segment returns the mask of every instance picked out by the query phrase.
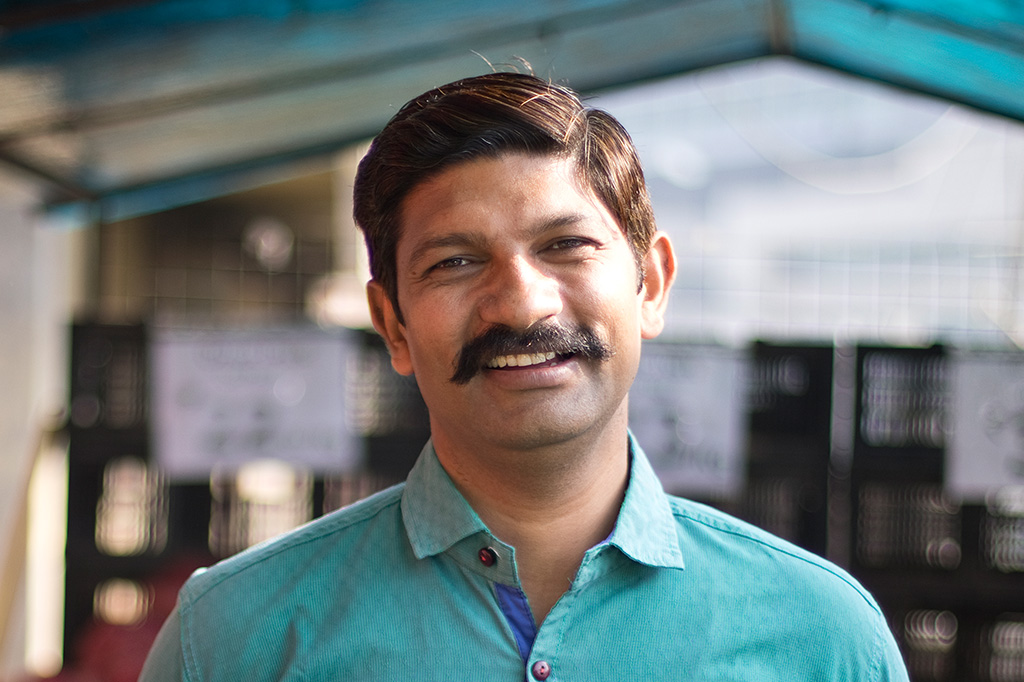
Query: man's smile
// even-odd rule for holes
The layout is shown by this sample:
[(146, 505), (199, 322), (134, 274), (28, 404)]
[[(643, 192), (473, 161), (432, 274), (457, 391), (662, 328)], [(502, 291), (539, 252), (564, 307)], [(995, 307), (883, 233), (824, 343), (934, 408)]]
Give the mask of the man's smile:
[(498, 356), (488, 362), (486, 366), (491, 369), (510, 367), (523, 367), (539, 365), (555, 359), (558, 355), (552, 351), (538, 352), (527, 354), (517, 354)]
[(548, 322), (523, 332), (519, 332), (504, 326), (492, 327), (465, 345), (456, 360), (455, 372), (450, 379), (454, 383), (464, 385), (480, 372), (487, 369), (502, 369), (540, 366), (547, 362), (553, 366), (573, 356), (577, 356), (597, 360), (606, 360), (612, 356), (612, 350), (588, 327), (566, 326)]

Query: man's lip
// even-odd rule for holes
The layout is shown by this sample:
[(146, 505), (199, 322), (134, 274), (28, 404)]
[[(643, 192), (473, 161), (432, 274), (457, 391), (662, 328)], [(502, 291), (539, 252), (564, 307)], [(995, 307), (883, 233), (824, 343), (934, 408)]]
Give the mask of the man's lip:
[(491, 369), (500, 369), (508, 367), (528, 367), (540, 365), (550, 362), (558, 357), (556, 353), (552, 351), (524, 353), (502, 355), (494, 358), (486, 364), (486, 368)]
[(478, 376), (489, 385), (511, 390), (553, 388), (561, 385), (570, 380), (579, 370), (576, 360), (579, 356), (571, 354), (556, 354), (554, 358), (541, 363), (524, 366), (488, 367), (482, 368)]

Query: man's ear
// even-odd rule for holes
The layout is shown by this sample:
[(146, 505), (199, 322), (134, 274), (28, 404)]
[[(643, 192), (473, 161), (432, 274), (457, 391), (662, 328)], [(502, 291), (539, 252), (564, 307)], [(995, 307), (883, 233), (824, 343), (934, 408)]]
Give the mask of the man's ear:
[(669, 293), (676, 274), (676, 262), (671, 242), (667, 234), (659, 231), (654, 234), (650, 247), (644, 261), (645, 269), (642, 289), (640, 293), (641, 299), (641, 336), (645, 339), (651, 339), (659, 335), (664, 327), (664, 317), (667, 306)]
[(393, 368), (400, 374), (408, 376), (413, 374), (413, 370), (404, 325), (399, 321), (390, 298), (378, 282), (371, 280), (367, 285), (367, 296), (372, 322), (374, 327), (384, 340), (390, 354)]

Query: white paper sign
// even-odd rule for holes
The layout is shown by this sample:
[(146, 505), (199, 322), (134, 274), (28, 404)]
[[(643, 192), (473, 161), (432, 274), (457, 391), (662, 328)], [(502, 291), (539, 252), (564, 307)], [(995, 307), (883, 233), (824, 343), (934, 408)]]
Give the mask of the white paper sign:
[(745, 421), (744, 407), (748, 367), (747, 354), (741, 351), (715, 347), (660, 343), (644, 345), (638, 374), (630, 393), (630, 427), (668, 492), (684, 495), (720, 498), (736, 496), (743, 488), (745, 473), (744, 445)]
[(951, 495), (968, 502), (982, 502), (988, 494), (1009, 486), (1024, 486), (1024, 353), (962, 352), (951, 355), (952, 393), (950, 421), (952, 432), (947, 441), (946, 486)]
[(351, 469), (359, 463), (361, 455), (359, 439), (345, 425), (345, 378), (348, 361), (357, 351), (342, 330), (329, 331), (313, 328), (222, 330), (167, 329), (155, 329), (152, 347), (153, 444), (156, 461), (172, 480), (206, 480), (215, 467), (234, 468), (248, 461), (273, 457), (322, 472)]

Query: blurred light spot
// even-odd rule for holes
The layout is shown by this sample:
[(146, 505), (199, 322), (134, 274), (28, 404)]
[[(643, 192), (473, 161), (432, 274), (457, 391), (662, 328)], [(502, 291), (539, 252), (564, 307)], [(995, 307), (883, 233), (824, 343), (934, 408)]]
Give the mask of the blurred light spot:
[(97, 504), (95, 538), (97, 548), (103, 553), (114, 556), (133, 556), (149, 551), (161, 551), (166, 543), (168, 521), (166, 483), (163, 476), (151, 469), (140, 459), (133, 457), (122, 457), (110, 461), (104, 469), (102, 493)]
[(144, 621), (149, 610), (151, 601), (149, 593), (142, 585), (137, 582), (121, 578), (114, 578), (105, 581), (96, 587), (94, 594), (94, 614), (97, 619), (108, 624), (123, 626), (135, 625)]
[(906, 614), (903, 625), (903, 643), (906, 662), (912, 678), (916, 680), (944, 680), (949, 678), (955, 666), (954, 651), (958, 634), (958, 620), (954, 614), (948, 611), (930, 610), (914, 610)]
[(282, 270), (290, 263), (293, 255), (295, 238), (291, 229), (281, 221), (270, 217), (261, 217), (253, 220), (247, 227), (243, 237), (245, 250), (255, 259), (263, 269), (273, 272)]
[(1024, 572), (1024, 486), (1008, 486), (991, 495), (987, 503), (987, 513), (983, 527), (983, 550), (987, 563), (992, 567), (1005, 573), (1016, 572)]
[(1014, 682), (1024, 679), (1024, 622), (1018, 621), (1004, 621), (993, 624), (989, 636), (990, 657), (989, 664), (989, 674), (992, 682)]
[(219, 556), (227, 556), (292, 529), (312, 519), (312, 499), (313, 479), (310, 472), (283, 461), (265, 459), (248, 462), (236, 471), (216, 471), (211, 478), (211, 494), (212, 502), (209, 541), (210, 550)]
[(905, 640), (909, 646), (917, 650), (940, 651), (949, 651), (955, 645), (958, 631), (958, 621), (955, 615), (948, 611), (924, 610), (916, 610), (907, 614), (904, 623)]

